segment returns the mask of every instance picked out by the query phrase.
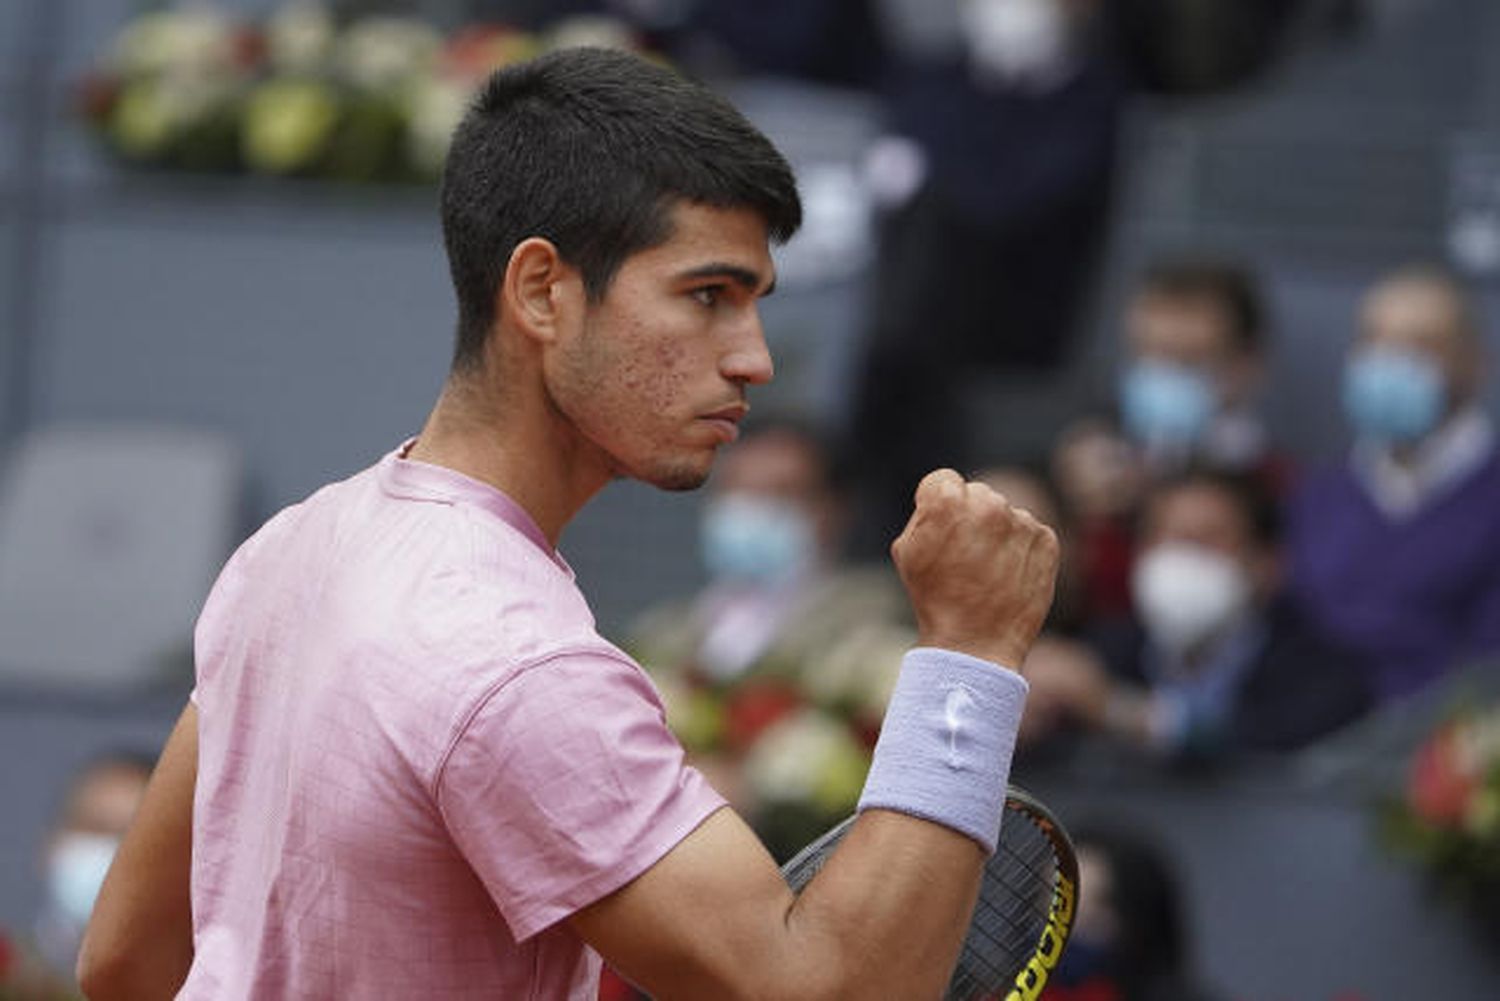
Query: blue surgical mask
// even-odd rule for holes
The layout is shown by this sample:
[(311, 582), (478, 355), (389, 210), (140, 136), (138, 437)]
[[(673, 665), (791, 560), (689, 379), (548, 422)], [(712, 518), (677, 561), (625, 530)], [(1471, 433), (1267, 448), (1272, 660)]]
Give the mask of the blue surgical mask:
[(788, 580), (814, 559), (815, 538), (810, 519), (792, 502), (746, 494), (729, 494), (708, 501), (701, 524), (701, 546), (706, 569), (714, 579), (764, 584)]
[(1385, 444), (1407, 444), (1423, 438), (1439, 425), (1446, 407), (1446, 391), (1442, 375), (1435, 363), (1422, 354), (1385, 348), (1374, 348), (1360, 351), (1346, 365), (1343, 382), (1343, 402), (1346, 414), (1358, 435)]
[(1217, 407), (1217, 395), (1211, 379), (1201, 371), (1190, 367), (1161, 361), (1140, 361), (1131, 365), (1124, 374), (1120, 387), (1122, 414), (1127, 433), (1134, 439), (1148, 446), (1187, 446), (1198, 440), (1207, 429)]
[(104, 880), (119, 844), (119, 839), (111, 835), (70, 832), (59, 836), (50, 854), (48, 878), (49, 897), (57, 912), (79, 929), (86, 925)]

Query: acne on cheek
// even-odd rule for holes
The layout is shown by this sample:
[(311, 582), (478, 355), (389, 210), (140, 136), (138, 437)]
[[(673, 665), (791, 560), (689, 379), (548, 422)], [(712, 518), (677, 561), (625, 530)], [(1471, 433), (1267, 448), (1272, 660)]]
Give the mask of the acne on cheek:
[(683, 347), (678, 343), (669, 343), (658, 344), (656, 351), (657, 359), (666, 370), (675, 371), (679, 366), (685, 354)]
[(670, 406), (678, 391), (687, 382), (683, 364), (687, 353), (681, 345), (668, 343), (658, 345), (655, 352), (658, 368), (643, 381), (652, 387), (654, 391), (650, 393), (654, 405), (659, 409), (665, 410)]

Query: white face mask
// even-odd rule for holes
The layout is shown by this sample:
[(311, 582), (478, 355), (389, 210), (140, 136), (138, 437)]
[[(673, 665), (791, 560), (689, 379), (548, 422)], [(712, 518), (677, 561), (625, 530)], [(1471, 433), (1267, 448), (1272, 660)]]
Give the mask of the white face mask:
[(1153, 547), (1138, 560), (1131, 577), (1136, 611), (1153, 642), (1172, 655), (1181, 655), (1221, 631), (1243, 613), (1250, 603), (1252, 590), (1248, 576), (1238, 562), (1217, 551), (1189, 543), (1166, 543)]
[(94, 905), (119, 844), (119, 838), (111, 835), (80, 832), (69, 832), (59, 836), (50, 854), (48, 891), (53, 904), (61, 915), (80, 928), (87, 924)]
[(1007, 84), (1044, 89), (1062, 81), (1068, 70), (1071, 56), (1068, 20), (1057, 0), (963, 0), (961, 18), (973, 64), (980, 75)]

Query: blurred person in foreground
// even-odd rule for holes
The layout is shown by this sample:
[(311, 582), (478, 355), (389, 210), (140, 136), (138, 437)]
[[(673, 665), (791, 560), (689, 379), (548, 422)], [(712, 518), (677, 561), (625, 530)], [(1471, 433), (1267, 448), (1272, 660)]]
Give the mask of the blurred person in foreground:
[(783, 420), (751, 426), (725, 453), (711, 479), (700, 525), (700, 551), (710, 579), (701, 593), (647, 610), (628, 631), (625, 647), (650, 672), (663, 693), (671, 727), (715, 785), (750, 822), (775, 857), (784, 859), (856, 806), (873, 742), (904, 655), (916, 636), (898, 580), (885, 566), (843, 566), (838, 559), (846, 508), (830, 452), (813, 427)]
[(35, 924), (36, 945), (42, 957), (53, 970), (71, 982), (82, 938), (105, 875), (143, 797), (152, 770), (149, 758), (133, 754), (117, 753), (99, 757), (84, 766), (73, 779), (62, 811), (46, 844), (46, 894)]
[(143, 796), (152, 769), (149, 759), (127, 751), (94, 757), (74, 774), (42, 852), (42, 869), (44, 892), (28, 941), (12, 939), (0, 932), (0, 997), (10, 1001), (69, 1001), (78, 997), (74, 972), (79, 946), (105, 875), (121, 840)]
[(1189, 919), (1167, 854), (1144, 837), (1114, 825), (1086, 822), (1071, 826), (1079, 863), (1080, 889), (1073, 932), (1051, 981), (1041, 994), (1041, 1001), (1206, 1001), (1217, 996), (1200, 982), (1192, 967)]
[(1483, 411), (1486, 364), (1477, 318), (1464, 290), (1453, 276), (1434, 268), (1410, 267), (1386, 276), (1367, 293), (1360, 308), (1359, 326), (1343, 375), (1343, 405), (1356, 439), (1346, 462), (1311, 477), (1293, 499), (1290, 515), (1291, 584), (1297, 603), (1315, 624), (1369, 661), (1380, 697), (1393, 700), (1418, 691), (1465, 662), (1500, 654), (1500, 460), (1492, 419)]
[(1162, 259), (1147, 268), (1125, 306), (1117, 407), (1120, 431), (1108, 420), (1093, 417), (1076, 422), (1061, 433), (1050, 463), (1059, 488), (1075, 518), (1084, 605), (1093, 617), (1116, 615), (1128, 611), (1132, 523), (1143, 488), (1190, 465), (1257, 474), (1279, 491), (1286, 481), (1286, 462), (1272, 446), (1257, 404), (1265, 367), (1267, 328), (1263, 298), (1252, 273), (1230, 262), (1202, 256)]
[(1041, 739), (1074, 726), (1181, 763), (1205, 762), (1236, 753), (1292, 751), (1361, 716), (1373, 701), (1358, 661), (1313, 633), (1284, 597), (1277, 507), (1256, 478), (1214, 471), (1187, 470), (1153, 487), (1143, 503), (1133, 581), (1135, 615), (1089, 631), (1086, 643), (1036, 645), (1028, 667), (1033, 686), (1026, 736)]
[[(662, 675), (689, 673), (709, 683), (730, 683), (747, 674), (796, 674), (845, 642), (859, 639), (859, 630), (909, 622), (910, 611), (900, 593), (898, 580), (884, 567), (841, 566), (839, 555), (846, 512), (842, 491), (825, 442), (811, 427), (784, 420), (747, 426), (740, 440), (725, 452), (710, 482), (699, 528), (700, 553), (709, 579), (703, 591), (686, 601), (673, 601), (645, 613), (629, 630), (627, 644), (645, 666)], [(901, 648), (909, 645), (911, 635), (903, 630)]]
[[(757, 303), (775, 284), (770, 245), (798, 228), (801, 205), (785, 158), (726, 101), (667, 69), (615, 51), (569, 48), (496, 73), (458, 128), (444, 173), (442, 220), (459, 307), (458, 341), (449, 377), (422, 431), (367, 469), (280, 513), (234, 554), (208, 598), (196, 632), (197, 682), (96, 903), (79, 966), (92, 1001), (467, 997), (594, 1000), (604, 959), (657, 999), (935, 997), (951, 975), (998, 832), (1026, 684), (1017, 671), (1050, 603), (1056, 538), (990, 490), (939, 469), (917, 484), (913, 517), (892, 551), (914, 609), (921, 645), (907, 653), (851, 832), (800, 895), (793, 895), (764, 846), (684, 758), (653, 687), (637, 664), (602, 638), (557, 544), (568, 522), (610, 481), (628, 476), (671, 491), (699, 487), (748, 410), (747, 392), (773, 376)], [(972, 693), (973, 710), (945, 719), (940, 709), (955, 684)]]

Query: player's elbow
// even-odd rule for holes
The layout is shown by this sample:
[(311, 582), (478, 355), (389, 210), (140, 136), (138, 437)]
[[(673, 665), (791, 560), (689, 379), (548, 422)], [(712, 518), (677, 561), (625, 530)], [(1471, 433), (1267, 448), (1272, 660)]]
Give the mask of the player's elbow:
[(81, 993), (90, 1001), (109, 1001), (113, 998), (124, 996), (120, 984), (125, 979), (122, 959), (118, 956), (105, 955), (106, 951), (86, 940), (77, 958), (75, 973)]
[(134, 976), (127, 950), (107, 948), (99, 943), (97, 935), (91, 934), (86, 937), (76, 962), (75, 972), (81, 993), (90, 1001), (110, 1001), (131, 996)]
[(789, 963), (782, 968), (774, 986), (746, 994), (750, 997), (776, 999), (780, 1001), (847, 1001), (851, 998), (899, 998), (914, 1001), (940, 1001), (948, 978), (926, 968), (908, 968), (906, 964), (882, 962), (866, 953), (840, 955), (835, 952), (823, 952), (815, 962), (804, 964)]
[(99, 936), (92, 933), (86, 936), (75, 966), (75, 972), (81, 993), (90, 1001), (166, 1001), (174, 997), (184, 977), (178, 975), (174, 963), (159, 962), (145, 955), (142, 950), (131, 948), (122, 942), (104, 943)]

